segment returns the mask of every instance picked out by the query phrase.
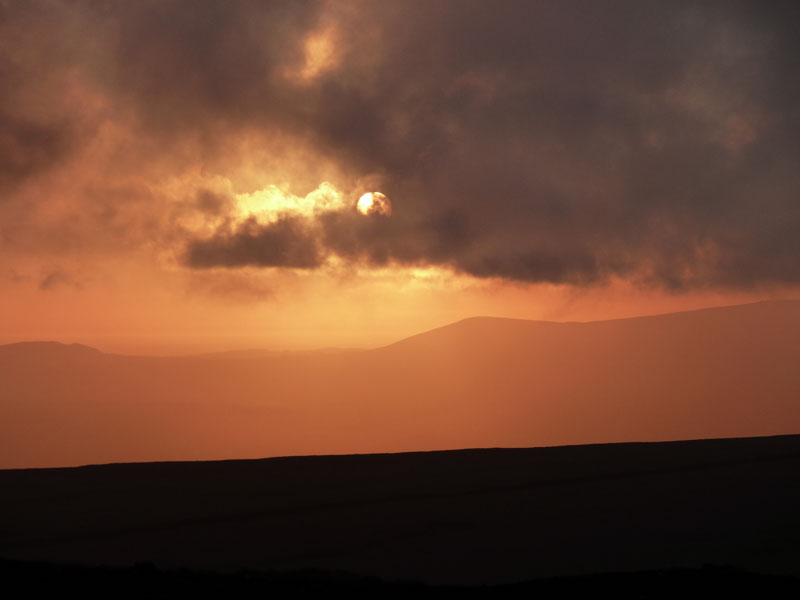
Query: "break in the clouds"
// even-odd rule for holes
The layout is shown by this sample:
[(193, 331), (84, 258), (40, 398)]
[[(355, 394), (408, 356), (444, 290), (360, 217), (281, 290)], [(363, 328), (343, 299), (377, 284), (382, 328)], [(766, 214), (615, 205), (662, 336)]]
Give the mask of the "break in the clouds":
[[(4, 91), (0, 103), (0, 209), (36, 230), (36, 210), (26, 210), (25, 203), (48, 203), (48, 193), (25, 191), (66, 162), (90, 170), (88, 147), (102, 137), (105, 161), (114, 158), (112, 171), (89, 192), (72, 190), (76, 205), (90, 207), (89, 216), (62, 234), (107, 240), (100, 224), (138, 205), (137, 217), (114, 222), (129, 245), (148, 239), (173, 248), (188, 269), (253, 266), (315, 270), (333, 259), (361, 265), (437, 265), (476, 276), (585, 285), (620, 277), (672, 288), (800, 283), (800, 88), (796, 74), (800, 49), (793, 27), (800, 17), (796, 3), (722, 2), (504, 2), (445, 0), (393, 2), (0, 2), (0, 82)], [(325, 210), (300, 212), (277, 207), (272, 219), (240, 218), (235, 199), (274, 186), (295, 186), (298, 199), (327, 179), (343, 200)], [(232, 182), (222, 194), (187, 188), (180, 203), (165, 191), (164, 182), (194, 170)], [(361, 215), (354, 207), (360, 194), (378, 189), (392, 199), (392, 216)], [(148, 178), (136, 201), (102, 193), (134, 174)], [(7, 232), (0, 244), (13, 245), (16, 238)]]

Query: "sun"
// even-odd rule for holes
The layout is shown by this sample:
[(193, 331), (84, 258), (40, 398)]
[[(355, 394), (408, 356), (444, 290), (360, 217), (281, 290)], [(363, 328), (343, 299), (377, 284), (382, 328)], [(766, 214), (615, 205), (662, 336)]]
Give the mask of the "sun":
[(357, 210), (364, 215), (374, 215), (390, 216), (392, 211), (391, 203), (386, 195), (380, 192), (367, 192), (360, 197), (357, 203)]
[(373, 204), (373, 193), (369, 192), (362, 195), (359, 199), (357, 205), (357, 209), (363, 214), (368, 214), (369, 211)]

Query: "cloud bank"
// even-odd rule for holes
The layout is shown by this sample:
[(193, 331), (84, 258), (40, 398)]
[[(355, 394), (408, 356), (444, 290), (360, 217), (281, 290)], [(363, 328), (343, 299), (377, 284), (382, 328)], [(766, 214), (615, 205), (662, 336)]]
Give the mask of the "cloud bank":
[[(42, 226), (41, 206), (52, 201), (46, 189), (30, 192), (63, 164), (91, 171), (89, 148), (102, 138), (104, 160), (115, 160), (91, 190), (71, 190), (72, 207), (82, 206), (80, 223), (60, 227), (60, 237), (86, 245), (135, 247), (153, 240), (172, 249), (188, 269), (256, 267), (314, 270), (334, 259), (363, 266), (434, 265), (483, 278), (589, 285), (617, 277), (674, 289), (800, 284), (800, 86), (796, 75), (800, 46), (792, 26), (800, 16), (796, 3), (721, 2), (577, 1), (557, 2), (413, 1), (398, 2), (0, 2), (0, 83), (5, 91), (0, 104), (0, 217), (26, 226), (29, 239), (52, 239), (53, 229)], [(278, 211), (272, 220), (234, 219), (235, 195), (279, 184), (270, 178), (285, 172), (290, 185), (306, 192), (328, 178), (349, 201), (309, 215)], [(238, 189), (220, 194), (197, 187), (175, 201), (160, 184), (193, 170), (230, 179)], [(359, 215), (354, 207), (360, 194), (377, 189), (393, 200), (390, 219)], [(24, 242), (0, 225), (0, 245), (14, 253)], [(242, 168), (255, 154), (266, 179)], [(147, 181), (131, 187), (133, 174)]]

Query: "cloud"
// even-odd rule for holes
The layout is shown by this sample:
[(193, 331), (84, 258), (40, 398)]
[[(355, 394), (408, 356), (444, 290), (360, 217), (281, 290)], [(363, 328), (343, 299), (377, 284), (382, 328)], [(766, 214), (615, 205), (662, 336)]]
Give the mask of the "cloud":
[[(69, 152), (72, 139), (70, 128), (68, 124), (56, 122), (39, 122), (0, 112), (0, 190), (7, 189), (47, 169), (56, 163)], [(0, 87), (7, 88), (0, 78)], [(0, 202), (4, 197), (0, 196)]]
[(212, 238), (193, 242), (189, 247), (186, 259), (187, 264), (193, 267), (204, 268), (219, 266), (236, 266), (287, 267), (305, 269), (317, 267), (322, 264), (322, 258), (315, 238), (308, 230), (308, 226), (302, 218), (286, 216), (273, 223), (261, 225), (252, 217), (231, 233), (217, 232)]
[[(149, 2), (3, 4), (3, 32), (18, 34), (2, 45), (0, 77), (18, 90), (0, 105), (0, 186), (33, 180), (71, 159), (88, 171), (94, 163), (82, 155), (91, 130), (116, 159), (101, 185), (116, 190), (115, 177), (148, 178), (150, 227), (133, 218), (130, 232), (117, 235), (131, 247), (131, 238), (174, 245), (188, 267), (321, 268), (329, 257), (365, 265), (414, 264), (443, 266), (478, 277), (588, 285), (619, 277), (673, 289), (800, 284), (800, 179), (795, 172), (800, 160), (800, 91), (795, 78), (800, 46), (790, 24), (800, 16), (795, 3), (610, 1), (537, 3), (507, 0), (500, 11), (494, 3), (463, 0), (432, 2), (213, 2), (172, 0)], [(365, 219), (345, 205), (317, 214), (283, 216), (269, 221), (236, 222), (234, 195), (284, 185), (280, 173), (299, 196), (329, 179), (353, 203), (363, 192), (380, 190), (392, 200), (390, 219)], [(224, 196), (201, 185), (185, 190), (183, 202), (207, 216), (206, 226), (192, 229), (166, 207), (161, 182), (199, 170), (230, 179), (235, 190)], [(99, 100), (80, 115), (56, 100), (69, 88)], [(106, 239), (99, 218), (75, 232), (83, 244)], [(358, 185), (371, 175), (380, 178), (380, 187)], [(76, 191), (74, 203), (90, 202)]]
[(75, 274), (61, 268), (50, 268), (43, 274), (39, 283), (39, 289), (43, 291), (48, 291), (63, 287), (71, 287), (79, 289), (84, 287), (88, 280), (76, 276)]

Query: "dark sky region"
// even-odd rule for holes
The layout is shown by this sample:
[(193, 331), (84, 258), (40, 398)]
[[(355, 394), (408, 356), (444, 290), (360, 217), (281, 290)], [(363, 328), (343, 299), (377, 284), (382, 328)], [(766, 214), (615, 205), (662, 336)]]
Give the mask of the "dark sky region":
[[(320, 310), (336, 319), (367, 301), (379, 307), (353, 320), (388, 331), (422, 313), (444, 317), (436, 299), (467, 288), (458, 316), (507, 312), (557, 298), (627, 286), (650, 298), (708, 294), (773, 294), (800, 284), (800, 39), (796, 32), (800, 9), (796, 2), (529, 1), (193, 1), (81, 2), (0, 0), (0, 290), (7, 291), (6, 309), (35, 306), (37, 312), (6, 338), (46, 333), (93, 331), (131, 320), (137, 297), (160, 292), (165, 322), (174, 322), (190, 303), (193, 318), (222, 326), (227, 302), (236, 306), (231, 332), (256, 319), (266, 327), (290, 313), (293, 324), (321, 326)], [(361, 214), (355, 208), (358, 197), (379, 190), (392, 201), (392, 214)], [(98, 306), (110, 306), (106, 322), (74, 319)], [(394, 325), (373, 316), (383, 309)], [(76, 327), (64, 327), (69, 312)]]

